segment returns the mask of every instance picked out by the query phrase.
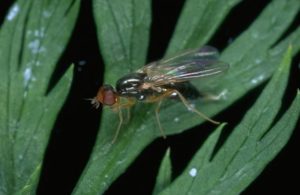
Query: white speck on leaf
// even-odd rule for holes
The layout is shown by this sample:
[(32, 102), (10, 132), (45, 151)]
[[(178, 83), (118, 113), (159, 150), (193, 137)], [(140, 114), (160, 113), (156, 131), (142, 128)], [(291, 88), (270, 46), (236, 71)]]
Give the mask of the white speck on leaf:
[(41, 64), (40, 61), (36, 61), (35, 65), (38, 66), (42, 65)]
[(143, 124), (143, 126), (142, 124), (140, 129), (143, 130), (147, 127)]
[(177, 117), (175, 117), (174, 120), (174, 122), (179, 122), (179, 118)]
[(35, 36), (39, 36), (39, 31), (37, 30), (35, 30), (34, 33)]
[(256, 59), (255, 62), (257, 64), (261, 64), (262, 60), (260, 59)]
[(264, 80), (264, 75), (259, 75), (259, 76), (254, 78), (251, 80), (251, 84), (256, 84), (263, 80)]
[(45, 18), (49, 18), (52, 14), (50, 11), (46, 10), (44, 10), (43, 13), (42, 13)]
[(196, 168), (192, 168), (191, 170), (190, 168), (189, 174), (191, 177), (195, 177), (197, 174), (197, 169)]
[(102, 182), (102, 186), (105, 187), (107, 186), (107, 183), (106, 182)]
[(9, 12), (7, 16), (7, 20), (10, 21), (11, 21), (16, 17), (20, 10), (20, 8), (18, 4), (15, 4), (11, 9)]
[(23, 74), (24, 80), (24, 85), (27, 86), (32, 77), (32, 69), (30, 68), (26, 68)]
[(32, 41), (28, 44), (28, 47), (31, 51), (33, 54), (37, 54), (37, 53), (46, 51), (47, 50), (43, 47), (41, 47), (41, 44), (39, 39), (36, 39)]
[(12, 132), (16, 132), (19, 127), (19, 123), (16, 119), (12, 119), (12, 120), (9, 124), (9, 130)]
[(241, 180), (245, 177), (247, 176), (247, 168), (249, 167), (245, 166), (247, 167), (244, 167), (238, 170), (234, 175), (234, 177), (239, 178), (237, 179)]
[(41, 37), (41, 38), (45, 36), (45, 27), (42, 27), (38, 30), (34, 30), (34, 36), (37, 37)]
[(119, 165), (123, 164), (126, 160), (124, 159), (117, 161), (116, 164)]
[(252, 32), (251, 35), (253, 38), (257, 39), (259, 35), (258, 32)]
[(36, 54), (37, 53), (38, 53), (40, 45), (40, 40), (36, 39), (34, 40), (28, 44), (28, 48), (31, 49), (32, 53)]
[(143, 124), (139, 127), (141, 128), (138, 128), (136, 132), (141, 132), (145, 130), (146, 126), (146, 125)]

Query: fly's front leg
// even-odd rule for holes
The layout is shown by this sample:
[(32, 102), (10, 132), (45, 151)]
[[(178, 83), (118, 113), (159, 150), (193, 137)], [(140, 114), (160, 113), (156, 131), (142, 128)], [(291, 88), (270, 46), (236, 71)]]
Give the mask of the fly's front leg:
[(127, 102), (123, 103), (119, 103), (114, 105), (112, 108), (114, 111), (118, 112), (119, 120), (118, 126), (113, 139), (112, 142), (113, 144), (116, 141), (118, 136), (123, 123), (124, 123), (124, 119), (122, 110), (123, 108), (127, 109), (127, 117), (126, 122), (128, 122), (130, 118), (130, 108), (135, 104), (135, 100), (133, 99), (127, 99)]
[(116, 141), (120, 131), (121, 127), (123, 123), (123, 117), (122, 110), (123, 109), (119, 108), (118, 113), (119, 119), (119, 123), (113, 139), (112, 142), (113, 143)]
[(125, 100), (127, 100), (126, 102), (122, 102), (121, 104), (121, 102), (117, 105), (112, 107), (113, 110), (117, 112), (118, 112), (119, 109), (126, 109), (127, 111), (127, 117), (124, 122), (125, 123), (127, 123), (130, 119), (130, 110), (132, 106), (136, 103), (136, 100), (132, 98), (128, 98)]

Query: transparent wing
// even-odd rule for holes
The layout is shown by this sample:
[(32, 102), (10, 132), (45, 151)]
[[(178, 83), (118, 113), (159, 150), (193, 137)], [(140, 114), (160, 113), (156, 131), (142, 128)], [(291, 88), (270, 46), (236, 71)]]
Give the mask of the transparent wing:
[(229, 65), (225, 63), (218, 60), (219, 55), (218, 51), (214, 48), (210, 46), (201, 47), (203, 48), (188, 51), (167, 59), (163, 59), (159, 61), (151, 63), (138, 70), (137, 72), (142, 72), (147, 74), (146, 82), (150, 82), (157, 86), (171, 83), (182, 82), (195, 78), (204, 77), (215, 75), (223, 72), (228, 69)]

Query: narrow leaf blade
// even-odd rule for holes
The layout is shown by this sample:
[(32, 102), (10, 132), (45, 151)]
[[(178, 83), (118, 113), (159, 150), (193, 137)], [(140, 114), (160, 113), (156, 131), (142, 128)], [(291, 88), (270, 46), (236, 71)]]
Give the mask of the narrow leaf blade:
[[(106, 83), (113, 84), (122, 76), (136, 69), (145, 63), (148, 40), (151, 18), (151, 2), (146, 0), (128, 0), (122, 1), (94, 0), (93, 5), (98, 34), (99, 43), (106, 67), (104, 76)], [(118, 139), (115, 145), (111, 143), (118, 124), (118, 115), (108, 110), (104, 110), (102, 117), (102, 122), (100, 126), (100, 133), (91, 158), (82, 175), (74, 191), (74, 194), (92, 193), (90, 194), (103, 193), (108, 187), (120, 174), (124, 172), (126, 168), (132, 160), (144, 147), (147, 143), (143, 142), (131, 144), (131, 138), (127, 137), (122, 142)], [(135, 138), (139, 139), (137, 135)]]
[[(205, 163), (199, 171), (199, 175), (191, 185), (185, 185), (186, 189), (181, 187), (186, 183), (186, 176), (182, 175), (171, 184), (169, 188), (165, 190), (162, 194), (178, 193), (203, 194), (237, 194), (244, 190), (261, 172), (266, 165), (274, 158), (287, 142), (297, 122), (300, 112), (299, 93), (290, 107), (277, 124), (269, 130), (270, 126), (279, 110), (281, 103), (281, 99), (286, 86), (292, 54), (291, 47), (285, 55), (281, 64), (275, 74), (254, 105), (247, 113), (242, 121), (233, 131), (223, 146), (219, 150), (212, 160)], [(196, 154), (190, 164), (200, 164)], [(202, 149), (197, 153), (201, 153)]]
[[(0, 36), (0, 65), (1, 69), (0, 74), (1, 83), (0, 88), (0, 136), (1, 140), (0, 149), (0, 194), (10, 194), (21, 193), (34, 194), (38, 181), (44, 153), (49, 137), (50, 131), (55, 121), (55, 118), (66, 97), (71, 83), (71, 79), (65, 79), (66, 76), (71, 77), (71, 72), (69, 71), (63, 76), (64, 78), (48, 94), (47, 90), (51, 75), (54, 71), (57, 62), (65, 47), (73, 29), (79, 8), (79, 0), (68, 0), (63, 2), (55, 1), (43, 1), (35, 0), (23, 1), (19, 0), (14, 3), (1, 27)], [(50, 95), (53, 99), (49, 99)]]
[[(227, 48), (221, 56), (221, 59), (231, 65), (229, 72), (225, 75), (217, 79), (203, 82), (203, 80), (192, 82), (198, 89), (205, 92), (211, 90), (220, 96), (220, 100), (216, 102), (206, 102), (198, 99), (191, 102), (204, 113), (210, 117), (229, 106), (244, 95), (250, 90), (256, 87), (270, 77), (275, 69), (278, 61), (283, 55), (283, 49), (276, 53), (269, 53), (273, 50), (273, 45), (284, 32), (295, 17), (299, 11), (300, 3), (296, 0), (285, 2), (278, 0), (274, 0), (266, 7), (256, 21), (236, 40)], [(118, 114), (114, 113), (110, 110), (104, 108), (100, 129), (100, 133), (91, 158), (73, 194), (92, 193), (103, 193), (116, 178), (125, 171), (129, 165), (143, 149), (156, 138), (161, 136), (154, 113), (155, 105), (150, 105), (141, 103), (137, 103), (131, 110), (131, 114), (130, 121), (123, 123), (119, 136), (115, 144), (111, 144), (118, 124)], [(119, 17), (124, 16), (123, 12), (127, 13), (118, 6), (124, 7), (131, 2), (124, 1), (115, 8), (106, 1), (99, 2), (94, 1), (100, 5), (94, 10), (100, 13), (101, 8), (105, 8), (102, 13), (105, 14), (98, 20), (99, 41), (106, 66), (105, 79), (107, 83), (113, 83), (128, 72), (135, 69), (136, 65), (129, 65), (130, 59), (128, 53), (132, 44), (128, 38), (128, 34), (135, 30), (122, 26), (128, 22), (117, 22)], [(167, 135), (179, 133), (204, 121), (193, 113), (186, 110), (182, 103), (175, 100), (165, 100), (160, 111), (160, 121)], [(273, 29), (274, 25), (269, 25), (270, 17), (275, 18), (276, 24), (276, 29)], [(122, 13), (117, 17), (111, 17), (117, 10)], [(117, 34), (119, 28), (123, 28), (124, 35)], [(259, 36), (250, 36), (253, 31), (258, 33)], [(284, 16), (279, 16), (276, 14), (284, 11)], [(122, 40), (125, 43), (123, 48), (119, 45)], [(145, 51), (142, 43), (141, 52)], [(104, 32), (110, 33), (107, 38)], [(133, 21), (129, 16), (128, 21)], [(285, 44), (280, 45), (284, 49)], [(173, 39), (176, 39), (176, 32)], [(96, 12), (94, 17), (98, 17)], [(148, 19), (144, 24), (148, 24)], [(297, 52), (300, 48), (296, 47)], [(226, 15), (224, 11), (223, 17)], [(208, 33), (207, 37), (211, 37)]]
[(150, 1), (141, 0), (143, 1), (138, 0), (128, 1), (130, 0), (120, 1), (98, 0), (93, 0), (94, 17), (95, 17), (98, 34), (99, 43), (105, 64), (106, 64), (105, 79), (106, 82), (113, 84), (122, 76), (137, 69), (145, 63), (151, 18), (150, 11)]
[(169, 54), (180, 51), (184, 49), (191, 48), (197, 48), (202, 45), (203, 45), (208, 41), (231, 9), (241, 1), (239, 0), (226, 0), (221, 2), (217, 0), (207, 1), (187, 0), (184, 6), (174, 32), (174, 34), (170, 42), (167, 52)]
[(156, 183), (153, 192), (153, 194), (157, 194), (165, 188), (171, 183), (172, 169), (171, 161), (170, 156), (170, 148), (168, 148), (166, 152), (164, 157), (163, 158), (160, 166), (158, 175), (156, 179)]

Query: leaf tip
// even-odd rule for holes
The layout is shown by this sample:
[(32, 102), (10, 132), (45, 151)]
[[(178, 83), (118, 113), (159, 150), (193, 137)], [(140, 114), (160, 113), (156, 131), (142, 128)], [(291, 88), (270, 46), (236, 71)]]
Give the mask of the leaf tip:
[(227, 122), (223, 122), (217, 127), (220, 128), (224, 128), (228, 123)]

